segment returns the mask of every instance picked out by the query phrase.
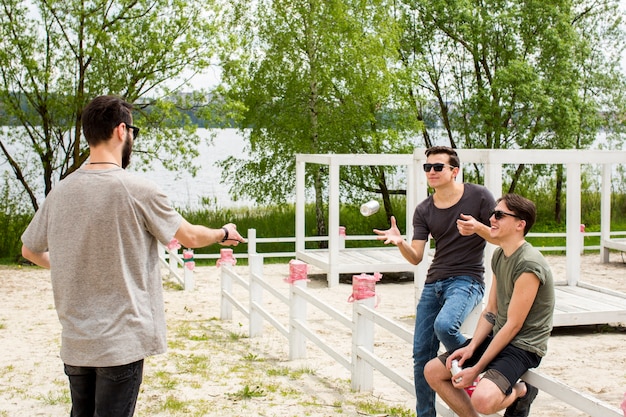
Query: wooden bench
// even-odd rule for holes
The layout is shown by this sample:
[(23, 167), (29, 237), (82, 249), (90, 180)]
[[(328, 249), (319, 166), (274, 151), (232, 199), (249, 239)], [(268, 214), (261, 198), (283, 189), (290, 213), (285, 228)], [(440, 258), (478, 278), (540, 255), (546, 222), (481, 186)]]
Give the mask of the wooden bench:
[[(615, 406), (610, 405), (588, 394), (575, 389), (549, 376), (542, 374), (535, 370), (530, 370), (523, 375), (523, 380), (528, 382), (536, 387), (540, 390), (568, 404), (592, 417), (624, 417), (624, 413)], [(615, 400), (620, 402), (620, 399)]]
[[(575, 389), (549, 376), (543, 374), (535, 370), (529, 370), (521, 378), (536, 387), (541, 391), (587, 414), (591, 417), (624, 417), (623, 412), (615, 406), (606, 403), (588, 394)], [(456, 414), (443, 403), (439, 401), (436, 403), (438, 415), (445, 417), (456, 417)], [(483, 417), (500, 417), (503, 413), (493, 414)]]
[(614, 238), (612, 239), (602, 239), (601, 244), (601, 254), (603, 263), (609, 263), (609, 254), (611, 249), (623, 252), (626, 252), (626, 239), (622, 238)]

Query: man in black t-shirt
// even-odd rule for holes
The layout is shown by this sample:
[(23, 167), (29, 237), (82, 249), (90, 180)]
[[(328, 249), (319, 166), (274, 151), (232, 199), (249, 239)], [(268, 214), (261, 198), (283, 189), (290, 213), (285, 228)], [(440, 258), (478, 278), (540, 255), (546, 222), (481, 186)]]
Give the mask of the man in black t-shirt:
[(417, 265), (423, 260), (429, 235), (435, 240), (435, 254), (427, 275), (426, 282), (416, 309), (416, 315), (413, 352), (417, 417), (435, 417), (435, 394), (426, 381), (423, 374), (425, 364), (437, 355), (441, 342), (447, 350), (454, 350), (467, 341), (460, 331), (461, 324), (484, 296), (484, 257), (485, 239), (489, 239), (489, 216), (496, 203), (491, 193), (484, 186), (457, 182), (456, 178), (460, 169), (460, 162), (456, 151), (450, 147), (437, 146), (426, 150), (427, 162), (423, 166), (429, 185), (436, 191), (417, 206), (413, 219), (413, 237), (411, 243), (405, 240), (397, 227), (395, 218), (391, 217), (391, 229), (374, 231), (385, 244), (394, 244), (411, 264)]

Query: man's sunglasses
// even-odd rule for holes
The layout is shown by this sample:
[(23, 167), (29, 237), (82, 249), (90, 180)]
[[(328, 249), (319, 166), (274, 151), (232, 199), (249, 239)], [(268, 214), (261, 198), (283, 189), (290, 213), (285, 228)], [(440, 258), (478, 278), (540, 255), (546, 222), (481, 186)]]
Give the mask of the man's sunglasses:
[(431, 172), (429, 171), (434, 168), (435, 172), (441, 172), (446, 166), (451, 168), (455, 168), (454, 166), (446, 164), (440, 163), (430, 164), (432, 163), (424, 163), (423, 166), (424, 172)]
[(127, 128), (128, 129), (132, 130), (133, 134), (133, 139), (135, 139), (138, 137), (140, 129), (137, 127), (124, 122)]
[(494, 216), (496, 220), (501, 220), (503, 217), (508, 216), (517, 218), (521, 220), (523, 219), (519, 216), (513, 213), (510, 213), (498, 210), (496, 210), (492, 212), (491, 213), (489, 217)]

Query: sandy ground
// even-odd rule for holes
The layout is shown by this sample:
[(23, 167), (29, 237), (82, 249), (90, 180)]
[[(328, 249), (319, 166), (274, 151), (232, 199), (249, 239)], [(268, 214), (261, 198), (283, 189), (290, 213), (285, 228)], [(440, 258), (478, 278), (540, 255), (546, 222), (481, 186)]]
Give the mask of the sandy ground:
[[(289, 341), (266, 321), (262, 336), (249, 338), (247, 317), (235, 309), (231, 321), (220, 321), (219, 279), (223, 269), (211, 266), (195, 268), (195, 290), (184, 291), (174, 282), (165, 279), (165, 295), (168, 324), (168, 353), (147, 359), (136, 416), (302, 416), (413, 415), (414, 398), (375, 371), (373, 392), (358, 393), (351, 390), (348, 371), (312, 343), (307, 344), (306, 359), (289, 360)], [(59, 357), (60, 327), (53, 304), (48, 271), (31, 267), (0, 267), (0, 341), (2, 348), (0, 359), (0, 416), (69, 416), (70, 404), (67, 383)], [(613, 324), (556, 329), (549, 343), (549, 352), (540, 366), (540, 371), (618, 408), (626, 390), (626, 328), (617, 323)], [(375, 287), (379, 298), (378, 311), (411, 331), (414, 319), (414, 289), (412, 280), (385, 281)], [(626, 265), (619, 254), (611, 254), (611, 263), (602, 265), (598, 253), (583, 256), (581, 276), (583, 281), (626, 293)], [(407, 378), (412, 379), (411, 345), (377, 328), (375, 351), (388, 365)], [(326, 314), (310, 306), (306, 320), (322, 340), (346, 357), (351, 354), (350, 330), (331, 321)], [(348, 300), (352, 287), (345, 282), (331, 289), (314, 273), (308, 287), (315, 297), (332, 305), (334, 309), (351, 319), (353, 306)], [(586, 415), (542, 392), (533, 405), (531, 416), (553, 417)], [(288, 284), (283, 281), (290, 274), (287, 263), (264, 266), (263, 277), (278, 291), (288, 297)], [(285, 326), (288, 312), (280, 300), (265, 292), (263, 306)], [(556, 280), (565, 280), (565, 257), (549, 256)], [(245, 278), (249, 273), (248, 267), (235, 266), (234, 270)], [(236, 287), (235, 292), (238, 299), (246, 301), (245, 289)]]

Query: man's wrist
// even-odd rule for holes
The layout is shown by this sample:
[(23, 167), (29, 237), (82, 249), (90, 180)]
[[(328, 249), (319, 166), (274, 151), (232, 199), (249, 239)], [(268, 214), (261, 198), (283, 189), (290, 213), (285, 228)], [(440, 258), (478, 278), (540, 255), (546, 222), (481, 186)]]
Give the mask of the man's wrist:
[(229, 236), (229, 232), (227, 228), (225, 226), (221, 228), (224, 232), (224, 236), (222, 240), (221, 239), (221, 243), (223, 243), (227, 241)]

